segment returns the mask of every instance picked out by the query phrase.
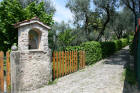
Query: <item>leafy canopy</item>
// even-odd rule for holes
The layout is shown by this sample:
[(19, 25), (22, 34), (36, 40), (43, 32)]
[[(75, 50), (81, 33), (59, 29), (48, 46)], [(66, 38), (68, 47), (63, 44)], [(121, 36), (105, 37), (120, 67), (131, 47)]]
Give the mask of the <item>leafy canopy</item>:
[(23, 8), (17, 0), (2, 0), (4, 1), (0, 2), (0, 12), (1, 10), (0, 15), (0, 44), (1, 44), (0, 49), (1, 50), (6, 52), (9, 48), (10, 49), (13, 43), (17, 43), (18, 34), (17, 29), (14, 28), (13, 24), (17, 23), (18, 22), (32, 18), (36, 16), (38, 16), (42, 22), (43, 22), (49, 26), (52, 26), (54, 22), (52, 18), (53, 16), (54, 15), (50, 15), (46, 13), (44, 6), (44, 2), (41, 2), (37, 4), (34, 2), (33, 2), (30, 4), (25, 8)]

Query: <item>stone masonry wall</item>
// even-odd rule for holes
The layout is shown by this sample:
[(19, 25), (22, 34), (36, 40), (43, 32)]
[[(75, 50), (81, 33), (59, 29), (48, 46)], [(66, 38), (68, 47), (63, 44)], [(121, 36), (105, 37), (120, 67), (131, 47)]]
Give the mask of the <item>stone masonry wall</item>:
[(36, 23), (36, 24), (27, 25), (23, 27), (20, 27), (18, 33), (18, 50), (21, 51), (28, 50), (29, 44), (29, 31), (33, 29), (35, 29), (41, 32), (41, 36), (40, 45), (39, 43), (40, 47), (39, 50), (48, 51), (49, 47), (48, 49), (48, 29), (47, 29), (44, 27)]
[[(19, 91), (25, 91), (37, 89), (41, 87), (43, 87), (43, 86), (48, 84), (48, 82), (52, 80), (52, 70), (51, 55), (49, 49), (48, 52), (38, 51), (33, 50), (31, 51), (26, 51), (18, 52), (20, 51), (15, 52), (11, 52), (11, 72), (12, 70), (11, 75), (12, 75), (11, 79), (12, 81), (10, 82), (15, 82), (12, 84), (13, 88), (11, 89), (15, 92), (13, 92), (14, 93), (16, 92), (14, 91), (18, 91), (18, 92), (15, 93), (19, 93), (21, 92)], [(13, 89), (14, 87), (15, 85), (15, 89)]]

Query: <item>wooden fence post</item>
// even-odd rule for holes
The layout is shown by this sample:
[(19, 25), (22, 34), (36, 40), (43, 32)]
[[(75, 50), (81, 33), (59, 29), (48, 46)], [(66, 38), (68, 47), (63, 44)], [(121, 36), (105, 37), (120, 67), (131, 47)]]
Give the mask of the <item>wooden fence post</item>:
[(64, 52), (62, 52), (62, 57), (63, 67), (62, 76), (64, 76)]
[(65, 76), (67, 73), (67, 51), (65, 51)]
[(70, 52), (70, 74), (71, 72), (71, 50)]
[(61, 77), (61, 57), (62, 59), (61, 54), (61, 50), (59, 53), (59, 77)]
[(4, 71), (3, 73), (4, 69), (3, 64), (4, 66), (3, 61), (4, 55), (2, 51), (0, 53), (0, 93), (2, 92), (3, 93), (4, 91)]
[(59, 70), (58, 65), (58, 52), (56, 52), (56, 75), (58, 79), (58, 68)]
[(85, 61), (86, 63), (85, 58), (85, 51), (83, 51), (83, 56), (84, 60), (83, 58), (84, 62), (84, 69), (85, 67)]
[(78, 64), (77, 66), (78, 63), (77, 56), (77, 49), (76, 52), (76, 72), (78, 70), (77, 68)]
[(68, 67), (67, 72), (69, 75), (69, 50), (67, 53), (67, 59)]
[(53, 79), (55, 79), (55, 65), (56, 67), (55, 62), (55, 50), (53, 53)]
[(83, 61), (84, 63), (83, 58), (83, 51), (81, 51), (81, 55), (82, 61), (82, 70), (83, 68)]
[(82, 69), (82, 51), (80, 51), (80, 69)]
[(74, 67), (73, 65), (74, 69), (74, 73), (75, 71), (75, 49), (74, 52)]
[(74, 67), (73, 62), (73, 50), (72, 53), (72, 73), (73, 71), (73, 65)]
[(10, 73), (11, 75), (10, 70), (10, 53), (8, 51), (6, 54), (6, 62), (7, 70), (5, 71), (7, 71), (6, 75), (6, 79), (7, 89), (7, 93), (10, 93), (11, 87), (10, 88), (11, 84), (11, 80), (10, 75), (11, 77)]

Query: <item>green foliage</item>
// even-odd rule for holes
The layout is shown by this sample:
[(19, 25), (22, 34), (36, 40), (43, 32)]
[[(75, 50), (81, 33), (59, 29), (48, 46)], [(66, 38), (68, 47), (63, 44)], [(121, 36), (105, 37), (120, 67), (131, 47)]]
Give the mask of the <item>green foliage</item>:
[(30, 4), (23, 10), (25, 10), (25, 14), (24, 14), (26, 17), (26, 19), (30, 19), (36, 16), (40, 18), (41, 21), (45, 23), (49, 26), (53, 25), (54, 24), (54, 20), (53, 22), (52, 17), (54, 15), (50, 15), (45, 12), (44, 2), (42, 2), (38, 4), (37, 4), (34, 2)]
[(100, 43), (95, 41), (91, 41), (93, 42), (86, 42), (82, 44), (81, 43), (81, 47), (83, 47), (83, 48), (86, 52), (86, 65), (90, 65), (93, 64), (101, 59), (102, 59), (102, 52)]
[(135, 36), (131, 35), (129, 37), (129, 42), (132, 42), (134, 37)]
[(107, 42), (100, 42), (102, 51), (102, 57), (104, 58), (109, 56), (113, 54), (116, 50), (115, 43), (111, 41)]
[(15, 23), (23, 20), (24, 19), (26, 18), (22, 15), (24, 15), (24, 12), (22, 8), (16, 0), (5, 0), (1, 2), (0, 5), (0, 12), (1, 10), (0, 15), (0, 38), (1, 36), (0, 41), (1, 47), (0, 45), (0, 50), (5, 51), (6, 51), (10, 48), (12, 44), (17, 42), (17, 34), (18, 36), (17, 32), (18, 33), (16, 29), (15, 31), (13, 24), (15, 24)]
[(131, 55), (133, 56), (134, 54), (134, 45), (132, 41), (133, 40), (133, 36), (130, 36), (129, 39), (129, 50)]
[(134, 85), (136, 84), (136, 76), (134, 71), (128, 68), (126, 68), (123, 74), (123, 75), (125, 78), (125, 79), (129, 84)]
[(120, 39), (120, 40), (122, 44), (121, 46), (123, 46), (120, 48), (127, 46), (129, 42), (127, 38), (124, 38)]
[(86, 52), (86, 65), (90, 65), (95, 63), (103, 58), (107, 57), (111, 55), (115, 52), (128, 45), (128, 40), (127, 38), (123, 38), (119, 40), (110, 41), (106, 42), (98, 42), (94, 41), (82, 43), (80, 46), (72, 46), (66, 47), (67, 52), (68, 51), (73, 50), (85, 50)]
[(110, 41), (106, 42), (102, 42), (100, 43), (102, 48), (102, 54), (103, 56), (102, 57), (104, 58), (109, 56), (113, 54), (114, 52), (119, 50), (124, 47), (128, 45), (128, 39), (127, 38), (123, 38), (119, 40)]
[(58, 79), (54, 79), (56, 80), (50, 81), (49, 80), (48, 85), (52, 85), (57, 83)]
[(0, 2), (0, 12), (1, 10), (0, 15), (0, 44), (1, 44), (0, 49), (1, 50), (5, 52), (10, 49), (13, 44), (13, 43), (17, 43), (18, 34), (16, 33), (18, 33), (17, 29), (14, 28), (13, 24), (17, 23), (18, 22), (32, 18), (36, 16), (38, 16), (42, 22), (43, 21), (46, 24), (50, 26), (52, 26), (54, 22), (53, 23), (52, 15), (46, 14), (44, 7), (44, 3), (42, 2), (37, 4), (34, 2), (29, 5), (25, 8), (22, 8), (22, 7), (17, 0), (2, 0), (4, 1)]
[(134, 55), (134, 51), (133, 53), (134, 48), (134, 44), (131, 42), (129, 45), (129, 50), (131, 55)]
[(67, 46), (65, 50), (67, 51), (71, 51), (75, 50), (79, 51), (80, 50), (85, 50), (80, 46), (68, 46), (68, 48)]
[(76, 37), (71, 34), (71, 30), (67, 30), (65, 31), (60, 33), (58, 37), (60, 38), (58, 38), (59, 40), (59, 44), (61, 44), (65, 49), (66, 46), (70, 46), (70, 45), (74, 39)]

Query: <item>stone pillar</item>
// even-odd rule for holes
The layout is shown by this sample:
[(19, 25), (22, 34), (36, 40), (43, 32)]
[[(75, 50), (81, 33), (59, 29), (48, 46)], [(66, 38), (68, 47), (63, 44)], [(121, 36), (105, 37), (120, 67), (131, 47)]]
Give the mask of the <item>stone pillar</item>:
[(10, 56), (11, 66), (11, 79), (12, 93), (19, 93), (23, 91), (28, 91), (37, 89), (44, 86), (48, 84), (48, 82), (52, 80), (52, 69), (51, 56), (50, 51), (46, 52), (40, 51), (13, 51)]
[[(44, 86), (48, 84), (48, 82), (52, 80), (52, 67), (51, 56), (51, 52), (48, 46), (48, 30), (51, 29), (50, 27), (43, 23), (37, 18), (33, 18), (33, 19), (23, 21), (16, 24), (15, 25), (16, 28), (18, 28), (18, 49), (16, 52), (13, 46), (13, 50), (10, 55), (11, 67), (11, 87), (12, 93), (22, 93), (22, 91), (28, 91), (37, 89)], [(34, 41), (37, 40), (40, 42), (38, 43), (39, 47), (38, 48), (30, 49), (29, 48), (30, 40), (32, 39), (30, 38), (31, 36)], [(36, 35), (29, 33), (30, 31), (34, 31), (39, 34), (39, 35), (38, 39), (37, 37), (35, 38)], [(33, 42), (32, 44), (34, 44)]]

